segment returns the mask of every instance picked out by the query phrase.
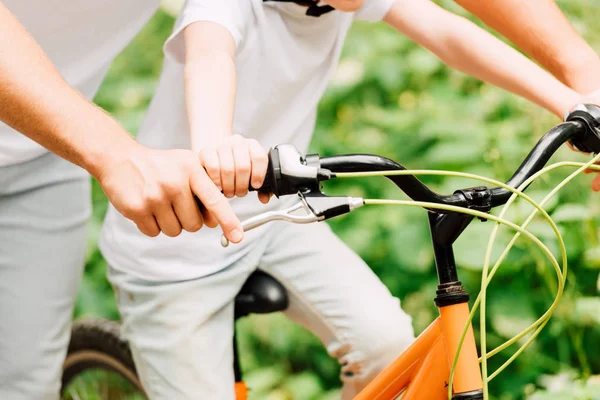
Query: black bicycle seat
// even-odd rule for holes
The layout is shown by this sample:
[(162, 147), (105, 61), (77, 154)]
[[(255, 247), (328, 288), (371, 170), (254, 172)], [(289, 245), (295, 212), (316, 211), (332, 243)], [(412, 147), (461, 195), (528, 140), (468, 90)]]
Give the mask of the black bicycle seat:
[(235, 299), (235, 317), (238, 318), (245, 316), (251, 313), (260, 314), (266, 314), (285, 310), (288, 306), (288, 300), (287, 293), (283, 285), (270, 275), (260, 270), (256, 270), (248, 278), (242, 287)]

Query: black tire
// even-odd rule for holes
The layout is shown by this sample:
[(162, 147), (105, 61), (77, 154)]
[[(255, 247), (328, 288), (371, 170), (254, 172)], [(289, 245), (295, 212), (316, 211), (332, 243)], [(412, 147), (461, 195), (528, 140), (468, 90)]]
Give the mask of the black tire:
[(117, 380), (128, 388), (117, 388), (112, 386), (102, 389), (102, 393), (84, 397), (102, 400), (141, 399), (147, 398), (137, 374), (131, 353), (127, 342), (121, 338), (119, 324), (114, 321), (99, 319), (83, 319), (73, 323), (71, 340), (63, 367), (62, 388), (62, 399), (74, 399), (80, 396), (72, 396), (70, 387), (78, 384), (77, 379), (86, 379), (85, 385), (98, 386), (114, 385)]

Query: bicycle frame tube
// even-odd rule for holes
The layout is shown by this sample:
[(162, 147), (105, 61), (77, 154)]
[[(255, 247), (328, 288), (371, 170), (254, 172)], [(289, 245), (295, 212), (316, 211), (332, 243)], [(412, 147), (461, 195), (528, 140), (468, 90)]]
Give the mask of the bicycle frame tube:
[[(455, 235), (446, 235), (448, 225), (438, 223), (442, 215), (434, 212), (429, 212), (429, 221), (439, 283), (435, 302), (439, 309), (440, 315), (416, 340), (407, 350), (355, 397), (355, 400), (393, 400), (404, 392), (403, 400), (416, 400), (420, 399), (437, 400), (447, 399), (450, 372), (464, 328), (468, 324), (469, 312), (468, 302), (469, 297), (458, 279), (452, 247), (452, 243), (458, 236), (460, 232)], [(470, 325), (457, 361), (453, 383), (453, 399), (457, 400), (482, 399), (482, 382), (475, 342), (472, 328)], [(471, 220), (467, 220), (460, 228), (461, 232)]]
[(248, 400), (248, 389), (245, 383), (246, 382), (241, 381), (235, 383), (235, 399), (238, 400)]
[[(443, 400), (447, 398), (450, 373), (462, 334), (469, 317), (469, 296), (458, 279), (452, 246), (454, 242), (471, 222), (474, 217), (450, 211), (437, 211), (433, 208), (428, 208), (433, 247), (439, 283), (435, 303), (439, 309), (440, 315), (416, 340), (408, 349), (356, 396), (354, 400), (392, 400), (403, 394), (402, 400)], [(380, 156), (364, 154), (344, 155), (320, 158), (318, 154), (304, 156), (290, 144), (274, 147), (269, 154), (269, 167), (264, 185), (258, 190), (264, 193), (274, 193), (277, 197), (301, 192), (305, 201), (309, 193), (325, 196), (320, 192), (320, 183), (344, 172), (397, 171), (406, 169), (394, 161)], [(571, 111), (566, 122), (553, 128), (540, 140), (508, 182), (508, 186), (517, 187), (542, 168), (556, 150), (568, 140), (581, 150), (600, 152), (600, 107), (588, 105), (579, 105)], [(391, 175), (387, 177), (414, 200), (458, 206), (488, 212), (494, 207), (505, 203), (513, 193), (505, 188), (474, 187), (458, 190), (450, 195), (438, 195), (412, 175)], [(466, 336), (457, 359), (453, 383), (452, 400), (483, 400), (482, 381), (472, 327), (469, 323)], [(324, 220), (353, 210), (349, 200), (341, 207), (337, 202), (327, 210), (336, 210), (335, 214), (327, 215), (324, 210), (321, 214)], [(241, 380), (236, 353), (236, 391), (238, 400), (245, 400), (248, 391)]]
[[(353, 400), (393, 400), (404, 392), (403, 400), (417, 400), (421, 399), (436, 400), (447, 400), (448, 381), (452, 362), (464, 327), (468, 320), (469, 312), (467, 303), (463, 303), (440, 308), (440, 315), (416, 340), (405, 352), (380, 374), (363, 390)], [(481, 392), (482, 384), (473, 332), (470, 327), (459, 357), (453, 384), (455, 394), (477, 393), (477, 397)], [(457, 398), (469, 399), (469, 397), (459, 395)]]

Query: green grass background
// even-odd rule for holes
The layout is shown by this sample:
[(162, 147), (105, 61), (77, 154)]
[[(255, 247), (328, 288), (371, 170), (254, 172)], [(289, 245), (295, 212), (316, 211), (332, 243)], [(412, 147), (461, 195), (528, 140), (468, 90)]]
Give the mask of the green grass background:
[[(326, 155), (350, 152), (370, 152), (390, 157), (411, 168), (441, 169), (476, 173), (503, 180), (508, 178), (538, 138), (558, 120), (535, 105), (446, 68), (434, 56), (383, 25), (358, 23), (351, 29), (339, 67), (319, 108), (319, 118), (311, 150)], [(600, 373), (600, 300), (597, 296), (600, 265), (600, 246), (598, 232), (599, 198), (588, 190), (589, 177), (578, 177), (547, 208), (558, 223), (566, 241), (570, 271), (565, 296), (554, 317), (535, 344), (489, 386), (494, 399), (597, 399), (600, 391), (595, 374)], [(366, 207), (354, 213), (330, 222), (336, 232), (367, 261), (413, 317), (416, 331), (421, 332), (437, 314), (432, 301), (436, 281), (425, 211), (415, 209)], [(249, 317), (239, 323), (243, 367), (254, 399), (278, 400), (291, 399), (322, 400), (339, 397), (339, 368), (312, 334), (277, 315)], [(551, 268), (539, 251), (523, 239), (511, 253), (488, 292), (488, 349), (502, 343), (539, 317), (551, 303), (557, 283)], [(116, 61), (95, 100), (134, 134), (140, 126), (157, 82), (163, 56), (161, 48), (174, 23), (171, 7), (163, 7)], [(106, 264), (95, 243), (108, 204), (99, 186), (94, 182), (94, 217), (90, 227), (90, 238), (86, 269), (76, 307), (76, 316), (90, 315), (119, 319), (112, 292), (105, 276)], [(478, 290), (485, 246), (492, 224), (474, 222), (455, 247), (461, 280), (474, 295)], [(599, 50), (600, 36), (597, 19), (600, 14), (599, 0), (562, 0), (558, 2), (579, 31)], [(395, 187), (382, 179), (364, 179), (331, 183), (328, 192), (374, 198), (405, 198)], [(570, 171), (558, 171), (534, 184), (528, 192), (538, 200)], [(450, 192), (459, 187), (473, 186), (473, 182), (452, 178), (422, 178), (440, 192)], [(556, 252), (557, 242), (549, 228), (539, 220), (529, 228)], [(517, 222), (527, 215), (530, 207), (519, 204), (509, 216)], [(492, 370), (509, 357), (515, 349), (511, 348), (490, 360)], [(563, 149), (553, 160), (587, 159)], [(451, 1), (439, 1), (442, 5), (463, 14)], [(503, 230), (499, 242), (506, 243), (511, 236)]]

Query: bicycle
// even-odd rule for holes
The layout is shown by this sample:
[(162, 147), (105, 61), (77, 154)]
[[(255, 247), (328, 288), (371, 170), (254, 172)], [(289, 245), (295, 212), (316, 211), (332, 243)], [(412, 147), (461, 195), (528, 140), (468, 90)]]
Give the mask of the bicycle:
[[(412, 174), (394, 174), (406, 169), (394, 161), (380, 156), (363, 154), (320, 157), (316, 154), (303, 156), (291, 145), (278, 145), (269, 152), (269, 167), (264, 185), (260, 190), (277, 196), (298, 195), (299, 203), (285, 210), (264, 213), (243, 222), (244, 229), (249, 230), (275, 220), (283, 220), (295, 223), (314, 223), (348, 213), (366, 204), (364, 199), (326, 196), (321, 190), (322, 182), (350, 173), (389, 171), (387, 177), (419, 205), (427, 209), (435, 262), (439, 283), (434, 301), (441, 314), (415, 341), (411, 346), (356, 396), (354, 400), (392, 400), (403, 394), (402, 400), (429, 399), (475, 400), (484, 398), (484, 385), (473, 332), (468, 302), (470, 297), (458, 278), (452, 245), (475, 217), (495, 219), (489, 213), (491, 209), (507, 203), (517, 188), (525, 188), (561, 145), (567, 142), (583, 152), (600, 152), (600, 107), (581, 105), (572, 110), (565, 122), (553, 128), (540, 139), (504, 187), (490, 188), (483, 186), (460, 189), (449, 195), (441, 195), (431, 190)], [(75, 382), (94, 370), (112, 371), (128, 389), (117, 388), (106, 397), (90, 397), (101, 399), (132, 399), (145, 398), (127, 343), (119, 335), (117, 322), (85, 320), (75, 324), (63, 375), (63, 394), (65, 399), (78, 399), (67, 391)], [(286, 310), (288, 303), (286, 292), (282, 285), (264, 272), (256, 271), (248, 279), (235, 299), (235, 320), (252, 313), (262, 314)], [(243, 381), (238, 358), (237, 342), (234, 334), (233, 344), (236, 400), (248, 399), (248, 389)], [(472, 210), (471, 215), (457, 212), (464, 209)], [(306, 215), (297, 215), (297, 210), (304, 210)], [(113, 380), (107, 379), (107, 384), (112, 386)], [(222, 245), (228, 244), (223, 237)]]

